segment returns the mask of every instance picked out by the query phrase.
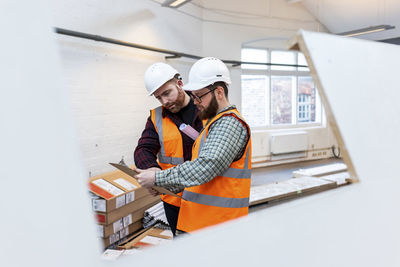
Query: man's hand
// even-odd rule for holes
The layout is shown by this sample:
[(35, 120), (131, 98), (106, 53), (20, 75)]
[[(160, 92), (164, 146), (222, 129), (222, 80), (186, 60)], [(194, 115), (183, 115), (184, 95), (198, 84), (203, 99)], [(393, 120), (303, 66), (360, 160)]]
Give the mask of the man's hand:
[(163, 170), (157, 167), (152, 167), (145, 170), (147, 171), (154, 170), (155, 171), (159, 171)]
[(155, 181), (155, 173), (160, 169), (156, 168), (152, 168), (145, 170), (143, 170), (136, 168), (136, 171), (140, 174), (138, 174), (135, 176), (134, 176), (138, 181), (142, 187), (149, 188), (154, 185)]

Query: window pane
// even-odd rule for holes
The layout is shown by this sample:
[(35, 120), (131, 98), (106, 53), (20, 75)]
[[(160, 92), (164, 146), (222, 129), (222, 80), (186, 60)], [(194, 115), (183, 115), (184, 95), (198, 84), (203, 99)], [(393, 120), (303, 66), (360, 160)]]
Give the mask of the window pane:
[[(304, 54), (299, 52), (298, 55), (298, 65), (304, 65), (308, 66), (308, 65), (305, 58)], [(309, 68), (305, 67), (298, 67), (298, 70), (301, 71), (309, 71)]]
[(305, 77), (298, 77), (298, 93), (299, 99), (303, 100), (298, 102), (298, 110), (303, 111), (307, 111), (300, 114), (298, 114), (298, 123), (309, 123), (316, 122), (316, 89), (313, 81), (311, 77), (307, 76)]
[(242, 114), (246, 120), (247, 123), (252, 127), (260, 127), (268, 125), (268, 101), (269, 81), (268, 76), (258, 75), (241, 75), (242, 83)]
[[(271, 63), (286, 64), (296, 64), (296, 52), (288, 51), (271, 51)], [(274, 70), (293, 70), (297, 69), (295, 67), (279, 66), (271, 66), (271, 69)]]
[(292, 89), (295, 84), (295, 77), (289, 76), (271, 76), (271, 102), (272, 124), (288, 124), (292, 123)]
[[(241, 51), (241, 55), (242, 61), (252, 62), (267, 63), (268, 61), (268, 54), (267, 50), (258, 49), (244, 48)], [(247, 64), (243, 64), (241, 65), (242, 69), (261, 69), (265, 70), (269, 67), (266, 65), (261, 65)]]

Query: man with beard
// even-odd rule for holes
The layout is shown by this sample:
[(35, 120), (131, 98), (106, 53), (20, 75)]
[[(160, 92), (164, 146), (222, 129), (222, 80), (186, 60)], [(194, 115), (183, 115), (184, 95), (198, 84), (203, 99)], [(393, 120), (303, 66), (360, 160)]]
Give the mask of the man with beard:
[[(179, 126), (183, 123), (190, 126), (199, 131), (203, 128), (203, 124), (197, 115), (197, 109), (192, 100), (182, 88), (183, 83), (177, 70), (164, 63), (155, 63), (148, 68), (145, 73), (145, 85), (149, 95), (154, 95), (160, 102), (162, 106), (156, 108), (151, 111), (144, 130), (136, 148), (134, 154), (135, 165), (140, 169), (163, 170), (170, 168), (191, 159), (191, 150), (194, 140), (179, 130)], [(161, 195), (167, 219), (173, 233), (175, 236), (180, 204), (180, 198), (167, 195)]]
[(248, 214), (251, 176), (251, 147), (250, 128), (240, 115), (235, 106), (229, 103), (227, 86), (230, 82), (229, 70), (223, 62), (213, 57), (208, 57), (198, 61), (192, 66), (189, 76), (189, 83), (185, 85), (184, 89), (190, 91), (195, 104), (199, 110), (199, 117), (208, 121), (195, 142), (192, 151), (192, 160), (163, 171), (147, 170), (140, 170), (136, 177), (142, 186), (147, 187), (154, 185), (161, 186), (175, 192), (183, 190), (180, 213), (178, 219), (177, 229), (186, 232), (190, 232), (243, 216)]

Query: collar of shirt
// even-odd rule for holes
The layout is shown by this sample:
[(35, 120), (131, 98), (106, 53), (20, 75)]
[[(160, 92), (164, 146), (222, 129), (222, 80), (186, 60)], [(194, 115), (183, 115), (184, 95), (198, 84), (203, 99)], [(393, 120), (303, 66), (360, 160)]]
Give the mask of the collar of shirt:
[[(234, 105), (230, 105), (228, 106), (227, 106), (221, 109), (216, 115), (222, 112), (229, 110), (236, 109), (236, 106)], [(206, 123), (207, 126), (208, 124), (211, 120), (213, 118), (209, 118)]]
[[(162, 112), (162, 116), (163, 118), (166, 117), (170, 118), (175, 124), (179, 126), (182, 122), (181, 118), (174, 113), (165, 108), (163, 108)], [(192, 125), (193, 124), (194, 124), (197, 119), (198, 121), (198, 110), (196, 106), (195, 108), (195, 113), (193, 121)], [(191, 98), (190, 101), (188, 105), (192, 104), (194, 105), (193, 101)]]
[(225, 107), (218, 112), (217, 114), (218, 114), (225, 111), (233, 109), (236, 109), (236, 106), (234, 105), (230, 105), (226, 107)]

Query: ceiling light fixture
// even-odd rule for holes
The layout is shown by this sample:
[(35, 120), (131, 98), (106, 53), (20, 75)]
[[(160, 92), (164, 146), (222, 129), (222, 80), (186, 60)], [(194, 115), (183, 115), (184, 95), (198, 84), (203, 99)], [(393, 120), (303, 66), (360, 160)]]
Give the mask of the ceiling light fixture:
[(191, 1), (192, 0), (166, 0), (166, 2), (165, 0), (163, 4), (162, 2), (162, 6), (164, 7), (177, 8)]
[(350, 37), (351, 36), (356, 36), (364, 34), (376, 32), (393, 29), (395, 28), (395, 26), (387, 25), (380, 25), (378, 26), (372, 26), (365, 28), (349, 31), (347, 32), (337, 33), (337, 35), (346, 36)]

